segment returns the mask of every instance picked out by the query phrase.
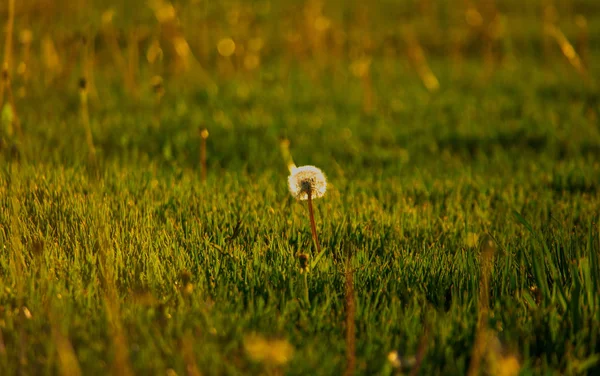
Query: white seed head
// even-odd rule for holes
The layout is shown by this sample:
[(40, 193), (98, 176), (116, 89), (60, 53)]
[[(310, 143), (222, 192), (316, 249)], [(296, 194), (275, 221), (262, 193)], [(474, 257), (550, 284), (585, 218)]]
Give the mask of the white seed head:
[(288, 178), (288, 184), (290, 192), (297, 200), (307, 200), (309, 191), (311, 194), (311, 198), (319, 198), (325, 195), (327, 183), (326, 178), (322, 171), (318, 167), (307, 165), (309, 166), (302, 166), (293, 168), (289, 177)]

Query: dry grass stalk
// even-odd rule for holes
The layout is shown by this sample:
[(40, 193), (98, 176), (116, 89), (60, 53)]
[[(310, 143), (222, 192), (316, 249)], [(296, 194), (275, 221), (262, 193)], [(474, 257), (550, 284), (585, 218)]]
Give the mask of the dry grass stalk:
[(46, 72), (45, 80), (46, 87), (53, 82), (55, 78), (61, 74), (63, 68), (60, 59), (56, 46), (52, 38), (48, 34), (42, 38), (41, 43), (41, 53), (44, 66)]
[(486, 354), (490, 336), (490, 332), (487, 326), (489, 306), (489, 296), (490, 280), (496, 247), (491, 236), (485, 236), (481, 244), (481, 273), (479, 290), (478, 309), (479, 313), (473, 353), (468, 371), (469, 376), (479, 375), (482, 361)]
[(130, 91), (131, 95), (135, 98), (137, 98), (139, 93), (138, 93), (136, 80), (137, 74), (139, 67), (139, 41), (138, 34), (136, 28), (132, 28), (129, 33), (128, 40), (128, 54), (127, 63), (126, 78), (125, 82)]
[(24, 83), (27, 83), (30, 75), (29, 70), (29, 63), (31, 56), (31, 46), (33, 38), (33, 35), (30, 29), (26, 29), (21, 31), (19, 39), (22, 46), (22, 50), (21, 61), (18, 66), (17, 73), (21, 76)]
[(98, 95), (95, 83), (94, 72), (95, 48), (94, 37), (88, 35), (84, 40), (84, 45), (82, 59), (82, 64), (84, 75), (86, 79), (88, 96), (89, 96), (93, 99), (97, 99)]
[(362, 77), (363, 97), (363, 111), (367, 114), (373, 114), (375, 107), (375, 96), (370, 72), (370, 68), (366, 75)]
[(91, 164), (95, 166), (96, 164), (96, 151), (93, 139), (89, 115), (88, 100), (87, 80), (86, 77), (82, 77), (79, 84), (80, 104), (80, 114), (82, 125), (84, 128), (88, 150), (88, 158)]
[(202, 375), (199, 369), (196, 361), (196, 357), (194, 353), (193, 346), (193, 335), (188, 331), (184, 336), (181, 342), (181, 352), (183, 356), (186, 367), (187, 375), (190, 376), (200, 376)]
[(3, 104), (5, 88), (8, 82), (11, 67), (12, 59), (12, 45), (13, 41), (14, 19), (15, 5), (14, 0), (8, 0), (8, 17), (6, 27), (6, 33), (4, 49), (4, 59), (2, 69), (2, 86), (0, 89), (0, 105)]
[(289, 139), (285, 138), (283, 138), (280, 142), (280, 149), (285, 163), (290, 173), (291, 173), (296, 166), (291, 155), (291, 153), (289, 149), (290, 143)]
[(208, 129), (204, 128), (200, 130), (201, 145), (200, 143), (200, 159), (201, 173), (201, 177), (202, 181), (206, 181), (207, 173), (207, 150), (206, 152), (207, 144), (207, 139), (209, 135)]
[(121, 72), (125, 72), (125, 68), (126, 64), (125, 59), (121, 53), (121, 49), (119, 45), (116, 32), (114, 29), (112, 22), (115, 13), (113, 9), (109, 9), (103, 13), (102, 18), (102, 34), (105, 40), (105, 42), (111, 52), (112, 57), (116, 66), (116, 69)]
[(415, 364), (411, 369), (410, 376), (414, 376), (418, 375), (420, 369), (426, 352), (427, 350), (427, 346), (429, 338), (429, 327), (427, 323), (425, 325), (424, 332), (420, 340), (415, 358)]
[(4, 107), (4, 96), (6, 91), (8, 101), (12, 114), (12, 124), (20, 137), (22, 134), (19, 118), (16, 111), (16, 108), (12, 91), (11, 80), (12, 56), (13, 30), (14, 30), (15, 0), (8, 0), (8, 17), (7, 22), (4, 55), (4, 60), (0, 80), (0, 111), (2, 111)]
[(160, 128), (161, 123), (162, 109), (161, 102), (162, 104), (162, 99), (165, 93), (164, 82), (163, 78), (159, 75), (156, 75), (151, 78), (151, 87), (154, 94), (154, 105), (153, 124), (156, 129)]
[(483, 14), (484, 13), (486, 20), (488, 20), (483, 31), (484, 45), (484, 51), (483, 56), (484, 60), (485, 74), (488, 78), (493, 72), (498, 59), (496, 55), (495, 46), (499, 27), (500, 17), (493, 1), (488, 0), (486, 1), (482, 1), (482, 5), (484, 8)]
[(404, 39), (407, 45), (407, 50), (408, 56), (424, 85), (430, 92), (436, 92), (439, 88), (439, 81), (430, 68), (424, 53), (423, 49), (411, 29), (407, 28), (404, 31)]
[(356, 366), (356, 330), (355, 325), (356, 307), (355, 298), (353, 276), (354, 272), (350, 264), (350, 255), (348, 255), (348, 261), (346, 266), (345, 279), (345, 299), (346, 319), (345, 317), (346, 331), (345, 341), (346, 347), (346, 368), (344, 374), (346, 376), (350, 376), (354, 374)]
[(62, 334), (58, 324), (58, 319), (54, 313), (50, 311), (50, 316), (52, 337), (55, 344), (59, 362), (59, 373), (63, 376), (77, 376), (82, 375), (81, 367), (72, 344), (68, 338)]
[(187, 73), (193, 70), (195, 74), (189, 77), (198, 77), (201, 83), (214, 88), (214, 83), (199, 61), (195, 57), (187, 40), (180, 26), (181, 22), (177, 14), (177, 10), (170, 1), (158, 0), (153, 0), (148, 3), (153, 10), (160, 27), (160, 33), (168, 42), (172, 47), (172, 49), (175, 54), (174, 69), (176, 73)]
[(553, 38), (556, 42), (560, 48), (562, 53), (566, 57), (569, 62), (578, 73), (585, 78), (589, 77), (588, 76), (587, 71), (584, 66), (580, 57), (573, 46), (568, 40), (560, 28), (553, 24), (547, 24), (545, 27), (545, 32)]

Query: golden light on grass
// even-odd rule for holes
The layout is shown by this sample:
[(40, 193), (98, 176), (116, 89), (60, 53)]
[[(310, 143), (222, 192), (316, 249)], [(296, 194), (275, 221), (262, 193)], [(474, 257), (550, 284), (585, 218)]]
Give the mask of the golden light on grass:
[(369, 58), (361, 58), (363, 59), (358, 59), (351, 63), (350, 68), (350, 70), (355, 77), (360, 78), (366, 76), (369, 72), (370, 67), (371, 63), (371, 59)]
[(396, 350), (392, 350), (394, 351), (389, 352), (387, 357), (388, 361), (394, 369), (395, 368), (400, 368), (402, 364), (398, 353)]
[[(12, 59), (13, 27), (14, 29), (15, 4), (15, 0), (8, 0), (8, 16), (5, 34), (6, 33), (4, 53), (4, 59), (0, 75), (0, 112), (4, 113), (4, 106), (7, 105), (10, 107), (5, 111), (10, 111), (11, 127), (13, 125), (20, 137), (22, 134), (19, 118), (17, 114), (16, 108), (12, 91), (11, 79)], [(4, 98), (5, 92), (9, 102), (6, 104)]]
[(476, 233), (471, 232), (467, 233), (465, 241), (467, 247), (472, 248), (476, 247), (478, 243), (479, 239), (479, 237), (477, 233)]
[(183, 36), (179, 35), (173, 39), (173, 42), (176, 53), (182, 58), (187, 59), (191, 54), (191, 50), (189, 45), (187, 41)]
[(315, 29), (319, 32), (323, 32), (329, 29), (331, 25), (331, 20), (328, 18), (324, 16), (320, 15), (321, 16), (316, 17), (314, 24)]
[(257, 53), (261, 51), (264, 46), (264, 41), (261, 37), (257, 37), (255, 38), (251, 38), (248, 42), (248, 49), (253, 52)]
[[(192, 65), (195, 61), (192, 51), (189, 44), (184, 35), (180, 33), (176, 33), (172, 38), (171, 42), (178, 58), (177, 61), (182, 68), (185, 73), (191, 70)], [(195, 64), (196, 68), (201, 71), (199, 64)]]
[(236, 49), (236, 45), (232, 38), (222, 38), (217, 44), (217, 49), (220, 55), (224, 57), (228, 57), (232, 56)]
[(101, 18), (102, 24), (111, 24), (113, 20), (115, 14), (115, 10), (113, 8), (109, 8), (102, 13)]
[(373, 88), (370, 69), (372, 59), (369, 57), (364, 57), (353, 62), (350, 66), (350, 70), (354, 76), (361, 79), (362, 89), (363, 107), (363, 111), (368, 114), (372, 113), (374, 109), (375, 96)]
[(513, 354), (505, 352), (497, 336), (491, 334), (486, 346), (486, 362), (488, 374), (500, 376), (516, 376), (520, 373), (521, 365), (519, 359)]
[(396, 349), (392, 351), (387, 354), (387, 359), (392, 368), (401, 371), (407, 371), (414, 367), (417, 361), (415, 356), (401, 356)]
[(54, 76), (60, 73), (62, 69), (60, 58), (55, 46), (54, 42), (50, 36), (46, 35), (41, 41), (42, 55), (42, 60), (47, 71), (51, 72)]
[(290, 143), (289, 139), (285, 138), (284, 138), (280, 140), (280, 149), (285, 163), (290, 173), (296, 168), (296, 166), (291, 155), (289, 148)]
[(246, 54), (244, 57), (244, 68), (250, 71), (256, 69), (260, 64), (260, 58), (257, 54), (249, 53), (251, 54)]
[(159, 41), (156, 39), (151, 42), (151, 43), (147, 50), (146, 54), (146, 58), (147, 60), (150, 64), (154, 64), (154, 63), (162, 60), (164, 56), (164, 54)]
[(286, 339), (268, 339), (256, 334), (246, 335), (243, 341), (244, 348), (249, 358), (256, 362), (263, 363), (270, 366), (281, 366), (286, 364), (293, 358), (294, 348)]
[(545, 32), (554, 39), (560, 48), (562, 53), (566, 57), (570, 64), (574, 67), (577, 72), (583, 76), (587, 76), (587, 72), (579, 56), (572, 45), (561, 30), (557, 26), (553, 24), (547, 23), (545, 26)]
[(481, 14), (477, 9), (473, 7), (470, 7), (466, 10), (465, 15), (465, 19), (468, 25), (475, 28), (482, 26), (484, 20)]
[(408, 50), (408, 56), (424, 85), (431, 93), (439, 89), (439, 82), (437, 78), (433, 73), (429, 66), (422, 47), (416, 38), (413, 31), (407, 27), (404, 31), (404, 37)]
[(22, 57), (17, 69), (17, 73), (24, 78), (25, 82), (28, 77), (28, 67), (31, 49), (31, 44), (33, 40), (33, 32), (29, 29), (25, 29), (20, 32), (19, 36), (19, 40), (22, 46)]
[(151, 2), (151, 6), (154, 11), (156, 19), (161, 23), (167, 23), (175, 20), (176, 16), (176, 11), (174, 7), (171, 2), (165, 2), (161, 0), (156, 0)]

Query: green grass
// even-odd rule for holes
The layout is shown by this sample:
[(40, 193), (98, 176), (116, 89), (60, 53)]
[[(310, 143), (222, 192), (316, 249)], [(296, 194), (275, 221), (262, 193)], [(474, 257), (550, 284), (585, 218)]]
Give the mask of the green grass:
[[(428, 327), (420, 374), (466, 374), (474, 356), (479, 314), (487, 312), (480, 331), (500, 341), (501, 351), (491, 350), (481, 363), (481, 374), (494, 374), (492, 356), (518, 359), (521, 374), (592, 374), (600, 371), (600, 125), (600, 92), (590, 77), (600, 77), (600, 8), (591, 0), (560, 2), (560, 25), (571, 42), (578, 40), (572, 17), (584, 12), (590, 29), (588, 79), (577, 74), (552, 40), (550, 54), (544, 56), (539, 7), (525, 7), (514, 1), (498, 2), (510, 28), (496, 45), (496, 63), (488, 76), (482, 55), (484, 42), (447, 6), (434, 7), (441, 32), (436, 35), (411, 1), (395, 8), (384, 2), (370, 11), (366, 25), (355, 21), (362, 14), (358, 5), (327, 5), (324, 10), (335, 30), (346, 30), (348, 38), (341, 57), (325, 48), (316, 57), (288, 46), (282, 33), (292, 27), (301, 30), (303, 4), (259, 2), (242, 10), (256, 16), (248, 30), (228, 24), (218, 5), (179, 4), (181, 27), (212, 83), (207, 84), (197, 67), (185, 73), (175, 64), (167, 35), (158, 36), (166, 58), (160, 67), (150, 66), (144, 57), (151, 37), (140, 41), (140, 65), (136, 68), (137, 96), (128, 92), (102, 35), (100, 17), (107, 6), (98, 1), (87, 13), (54, 24), (33, 6), (16, 15), (15, 32), (27, 27), (35, 30), (29, 78), (14, 72), (13, 89), (24, 135), (15, 135), (5, 113), (0, 134), (0, 364), (3, 374), (120, 374), (192, 374), (195, 368), (203, 374), (341, 374), (347, 365), (345, 272), (353, 270), (356, 311), (356, 374), (395, 374), (387, 355), (394, 350), (404, 357), (414, 356)], [(278, 147), (281, 137), (289, 138), (295, 162), (319, 166), (330, 178), (326, 197), (315, 201), (317, 228), (325, 255), (307, 275), (310, 305), (305, 304), (297, 254), (314, 252), (306, 204), (293, 200), (286, 187), (288, 172)], [(91, 125), (98, 163), (91, 164), (80, 118), (77, 85), (81, 70), (75, 36), (80, 32), (96, 33), (94, 73), (98, 97), (90, 96)], [(229, 72), (214, 47), (220, 38), (238, 35), (237, 40), (259, 35), (266, 41), (259, 68), (249, 72), (237, 65)], [(439, 92), (429, 93), (407, 60), (401, 29), (393, 19), (410, 20), (441, 86)], [(370, 57), (375, 109), (370, 114), (363, 111), (363, 83), (351, 73), (354, 37), (366, 31), (374, 43), (362, 52)], [(255, 334), (270, 341), (281, 338), (295, 349), (283, 366), (257, 360), (251, 349)], [(144, 4), (129, 24), (118, 8), (115, 24), (125, 59), (128, 29), (141, 24), (157, 35), (158, 24)], [(40, 38), (50, 32), (64, 67), (60, 74), (44, 66)], [(453, 27), (469, 35), (460, 63), (451, 57), (443, 39)], [(200, 181), (198, 127), (208, 128), (208, 179)], [(490, 236), (494, 245), (488, 290), (482, 291), (483, 240)], [(210, 19), (210, 51), (206, 57), (196, 51), (200, 33), (194, 22)], [(148, 82), (155, 73), (164, 76), (165, 95), (158, 106)], [(15, 44), (14, 66), (23, 58)], [(62, 8), (51, 1), (50, 14)], [(480, 301), (489, 298), (489, 310)]]

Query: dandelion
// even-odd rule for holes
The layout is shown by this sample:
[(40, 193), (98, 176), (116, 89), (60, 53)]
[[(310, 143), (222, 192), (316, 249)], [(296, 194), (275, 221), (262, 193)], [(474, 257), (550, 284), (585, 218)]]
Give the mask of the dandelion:
[(288, 178), (288, 185), (291, 195), (298, 200), (307, 200), (311, 225), (312, 234), (317, 250), (317, 254), (321, 255), (321, 250), (317, 235), (312, 202), (313, 199), (322, 197), (325, 193), (327, 184), (326, 177), (320, 169), (314, 166), (305, 166), (297, 167), (291, 164), (290, 169), (291, 174)]
[(298, 167), (292, 168), (291, 174), (288, 178), (288, 185), (291, 193), (297, 200), (309, 200), (322, 197), (325, 194), (327, 185), (326, 178), (322, 171), (318, 168), (314, 166), (302, 166)]

